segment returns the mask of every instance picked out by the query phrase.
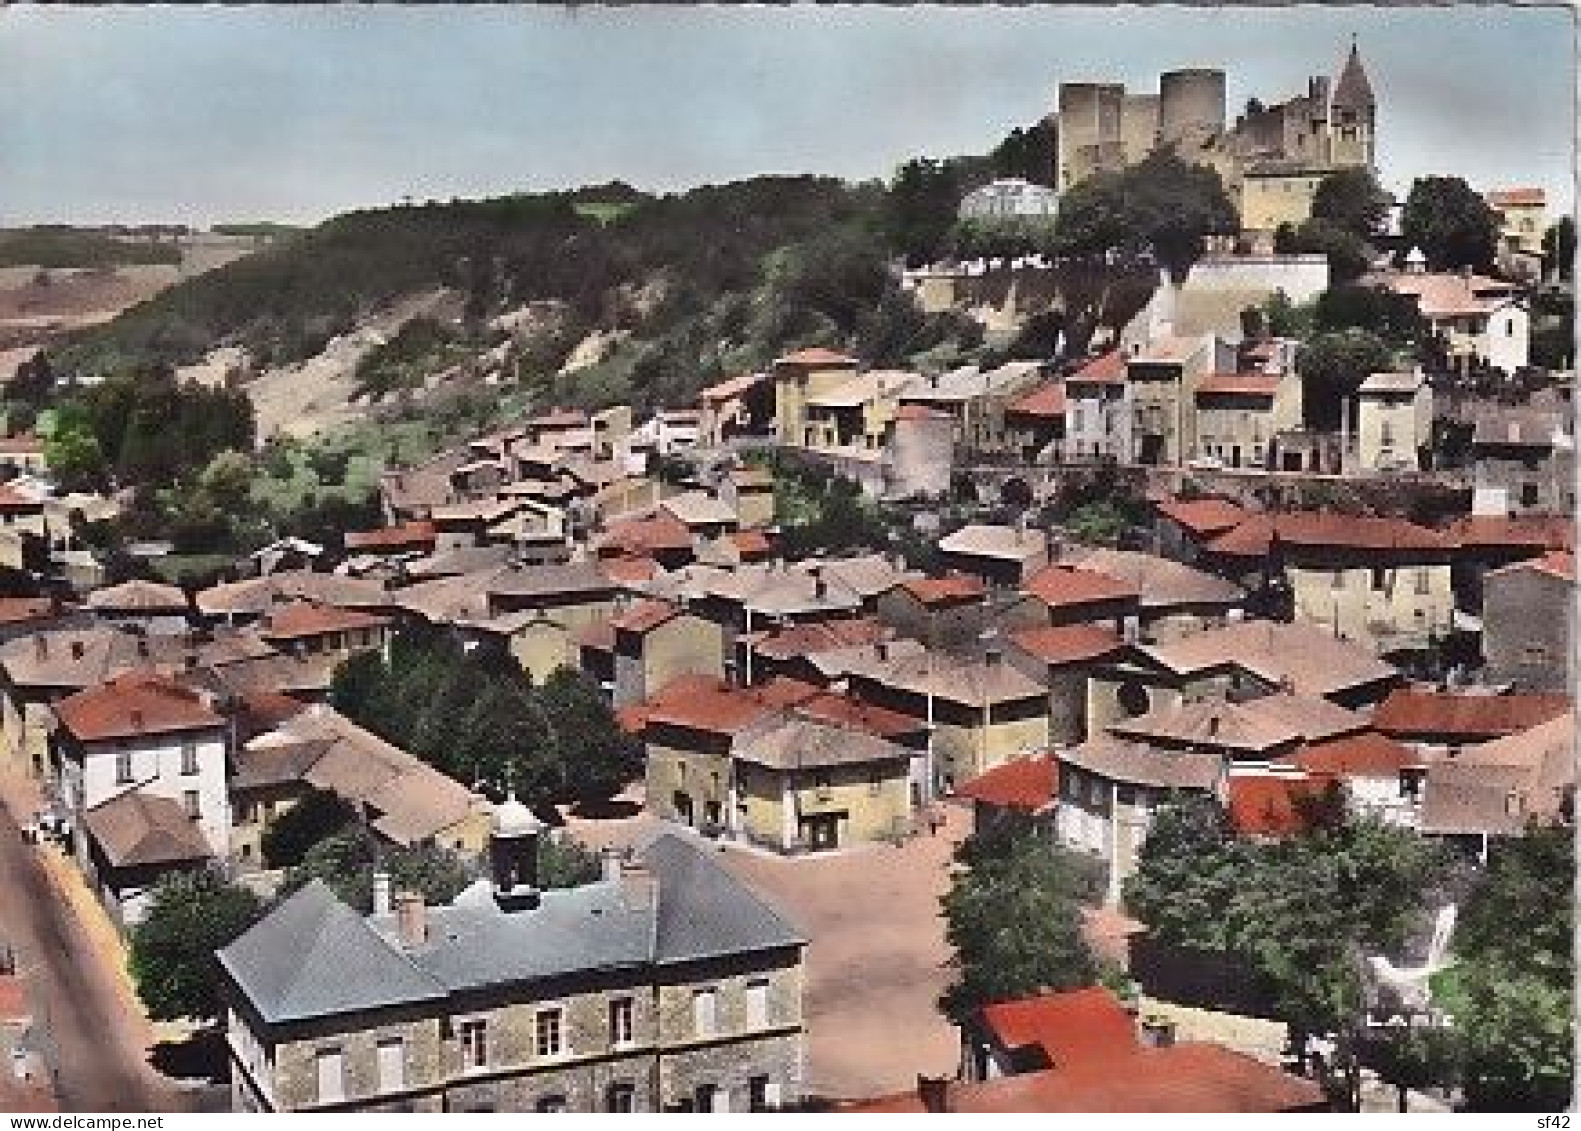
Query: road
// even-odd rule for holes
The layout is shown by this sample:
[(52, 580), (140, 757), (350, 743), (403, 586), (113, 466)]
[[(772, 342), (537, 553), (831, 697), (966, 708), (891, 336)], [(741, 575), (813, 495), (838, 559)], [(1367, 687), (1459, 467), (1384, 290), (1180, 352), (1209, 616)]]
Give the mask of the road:
[(15, 950), (19, 972), (27, 978), (37, 1019), (46, 1032), (58, 1081), (60, 1110), (80, 1112), (142, 1112), (187, 1110), (184, 1094), (147, 1064), (148, 1026), (132, 1013), (114, 965), (117, 957), (95, 947), (92, 934), (80, 928), (72, 907), (56, 892), (40, 857), (42, 849), (25, 843), (12, 816), (0, 805), (0, 937)]

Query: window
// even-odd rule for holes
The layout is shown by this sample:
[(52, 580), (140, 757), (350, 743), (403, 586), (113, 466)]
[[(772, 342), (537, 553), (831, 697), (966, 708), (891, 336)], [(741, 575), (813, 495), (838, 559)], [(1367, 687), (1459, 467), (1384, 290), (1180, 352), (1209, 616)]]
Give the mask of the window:
[(540, 1098), (535, 1105), (535, 1110), (540, 1113), (565, 1113), (567, 1109), (567, 1101), (564, 1095), (555, 1094)]
[(183, 791), (182, 798), (183, 808), (188, 818), (196, 818), (200, 816), (200, 793), (195, 790)]
[(1379, 566), (1372, 566), (1371, 571), (1371, 583), (1373, 591), (1382, 591), (1389, 587), (1389, 571), (1387, 567)]
[(634, 1039), (634, 1001), (629, 996), (611, 1000), (609, 1004), (610, 1043), (616, 1047), (630, 1045)]
[(130, 784), (133, 780), (133, 756), (130, 750), (123, 749), (116, 752), (116, 784)]
[(687, 766), (685, 760), (677, 760), (677, 778), (680, 783), (685, 784), (687, 780)]
[(562, 1011), (558, 1009), (541, 1010), (537, 1015), (535, 1026), (535, 1040), (537, 1055), (541, 1057), (552, 1057), (561, 1055), (563, 1051), (562, 1040)]
[(1384, 418), (1381, 422), (1380, 429), (1380, 441), (1381, 445), (1387, 447), (1392, 446), (1394, 441), (1392, 423), (1388, 418)]
[(769, 983), (767, 979), (753, 979), (746, 984), (746, 1012), (748, 1029), (756, 1030), (766, 1028), (769, 1022), (768, 1016), (769, 1008)]
[(237, 801), (235, 808), (235, 820), (237, 825), (248, 825), (257, 822), (258, 812), (256, 801)]
[(1535, 483), (1527, 482), (1522, 484), (1521, 491), (1521, 501), (1523, 506), (1529, 507), (1534, 506), (1538, 503), (1539, 495), (1538, 485)]
[(694, 1032), (697, 1037), (711, 1037), (716, 1033), (717, 1015), (717, 991), (712, 988), (696, 990), (693, 997)]
[(821, 799), (827, 799), (831, 789), (831, 779), (829, 774), (825, 773), (819, 773), (814, 776), (814, 789), (817, 795)]
[(1431, 572), (1429, 567), (1421, 567), (1416, 571), (1415, 586), (1416, 595), (1426, 595), (1430, 592), (1431, 582)]
[(1345, 571), (1342, 569), (1334, 569), (1332, 573), (1331, 585), (1333, 589), (1338, 590), (1344, 588), (1345, 576)]
[(695, 1110), (701, 1112), (728, 1112), (728, 1092), (711, 1084), (703, 1084), (695, 1088), (694, 1099)]
[(488, 1067), (488, 1047), (486, 1022), (482, 1020), (464, 1021), (459, 1027), (462, 1052), (462, 1071), (472, 1071)]
[(317, 1100), (322, 1103), (337, 1102), (345, 1098), (344, 1085), (344, 1064), (341, 1049), (318, 1049), (316, 1056)]
[(377, 1059), (378, 1087), (381, 1092), (399, 1091), (406, 1087), (404, 1042), (399, 1038), (378, 1041), (377, 1046)]
[(196, 741), (185, 740), (181, 748), (181, 773), (188, 776), (197, 774), (199, 771)]
[(749, 1109), (754, 1112), (770, 1111), (779, 1105), (779, 1088), (768, 1076), (754, 1076), (749, 1079)]
[(631, 1113), (636, 1111), (634, 1085), (628, 1081), (618, 1081), (609, 1085), (606, 1097), (605, 1110), (612, 1113)]

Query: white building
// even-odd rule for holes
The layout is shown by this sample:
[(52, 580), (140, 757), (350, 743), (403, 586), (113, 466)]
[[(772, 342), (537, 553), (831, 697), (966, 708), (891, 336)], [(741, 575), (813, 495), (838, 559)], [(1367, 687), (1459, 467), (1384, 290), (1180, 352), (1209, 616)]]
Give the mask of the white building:
[(1420, 470), (1420, 451), (1431, 444), (1432, 391), (1420, 371), (1404, 373), (1374, 373), (1359, 386), (1357, 398), (1356, 470), (1364, 472)]
[(54, 736), (59, 766), (59, 792), (72, 814), (74, 849), (80, 862), (126, 926), (142, 917), (145, 891), (163, 871), (228, 856), (231, 824), (226, 782), (229, 724), (205, 694), (152, 671), (139, 670), (62, 699), (54, 708), (60, 727)]
[(1065, 421), (1067, 458), (1075, 462), (1125, 461), (1130, 459), (1132, 404), (1125, 354), (1115, 351), (1088, 362), (1065, 379)]
[(1058, 195), (1053, 189), (1018, 178), (1008, 178), (993, 181), (966, 194), (959, 205), (958, 214), (962, 220), (986, 220), (1028, 217), (1033, 218), (1051, 218), (1057, 213)]
[(1417, 248), (1407, 255), (1405, 272), (1371, 276), (1367, 280), (1416, 299), (1418, 309), (1435, 333), (1445, 339), (1451, 367), (1463, 373), (1474, 363), (1486, 364), (1510, 373), (1529, 364), (1530, 316), (1518, 285), (1465, 271), (1460, 273), (1432, 273), (1425, 270), (1425, 258)]

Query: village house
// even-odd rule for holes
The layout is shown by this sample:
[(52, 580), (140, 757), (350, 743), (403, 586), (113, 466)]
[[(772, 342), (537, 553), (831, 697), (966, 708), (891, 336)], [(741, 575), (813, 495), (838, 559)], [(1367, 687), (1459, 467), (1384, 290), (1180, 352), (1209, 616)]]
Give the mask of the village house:
[(1521, 691), (1566, 691), (1574, 686), (1575, 594), (1575, 558), (1571, 552), (1552, 551), (1538, 558), (1492, 570), (1483, 577), (1482, 633), (1483, 679), (1491, 684), (1507, 684)]
[(903, 394), (921, 383), (924, 379), (914, 372), (891, 370), (864, 370), (827, 391), (807, 394), (804, 403), (804, 433), (799, 445), (815, 451), (843, 454), (854, 453), (872, 455), (880, 453), (885, 446), (893, 423), (901, 407)]
[(1519, 285), (1472, 273), (1427, 272), (1422, 251), (1413, 248), (1406, 258), (1405, 271), (1366, 275), (1362, 282), (1382, 286), (1395, 293), (1411, 297), (1433, 333), (1444, 339), (1452, 369), (1464, 375), (1474, 366), (1486, 365), (1511, 374), (1529, 364), (1530, 316)]
[(188, 867), (228, 856), (231, 821), (226, 787), (229, 723), (210, 696), (151, 670), (123, 673), (101, 685), (68, 695), (53, 706), (59, 726), (52, 743), (58, 793), (71, 813), (74, 856), (122, 927), (135, 926), (146, 910), (147, 890), (161, 873), (173, 867)]
[(32, 433), (24, 433), (0, 438), (0, 468), (8, 469), (15, 475), (46, 476), (49, 471), (43, 439)]
[(1194, 460), (1216, 467), (1268, 468), (1275, 465), (1275, 439), (1283, 432), (1300, 427), (1302, 419), (1301, 383), (1292, 363), (1258, 371), (1212, 372), (1198, 378), (1192, 395), (1195, 418), (1191, 425), (1195, 437)]
[(988, 625), (987, 590), (980, 578), (973, 576), (952, 576), (940, 578), (916, 578), (899, 582), (877, 598), (873, 611), (879, 621), (895, 629), (899, 635), (924, 642), (928, 647), (950, 651), (973, 645)]
[(782, 677), (822, 686), (826, 681), (824, 659), (895, 639), (896, 630), (873, 617), (860, 616), (843, 619), (800, 623), (739, 636), (736, 659), (732, 670), (742, 674), (744, 683), (759, 683)]
[(775, 481), (772, 474), (760, 468), (749, 466), (732, 467), (720, 481), (717, 489), (720, 500), (732, 508), (741, 528), (752, 529), (773, 526), (775, 521)]
[(775, 436), (780, 445), (796, 447), (809, 446), (807, 428), (807, 399), (828, 393), (855, 376), (859, 366), (857, 359), (824, 347), (811, 347), (794, 352), (775, 361), (772, 368), (775, 393)]
[(450, 475), (471, 458), (465, 449), (440, 453), (412, 467), (397, 467), (382, 473), (379, 480), (381, 507), (386, 525), (393, 526), (409, 521), (427, 519), (433, 508), (460, 500)]
[(1046, 749), (1050, 741), (1047, 689), (1005, 661), (1003, 644), (996, 639), (989, 642), (979, 657), (941, 656), (927, 650), (875, 657), (854, 665), (848, 680), (849, 692), (860, 700), (927, 724), (932, 735), (932, 772), (926, 795), (948, 791), (1005, 761)]
[(289, 714), (275, 728), (255, 736), (237, 749), (235, 773), (229, 784), (234, 822), (232, 837), (236, 864), (247, 870), (263, 866), (261, 841), (268, 828), (304, 797), (317, 790), (332, 794), (354, 808), (368, 830), (393, 848), (433, 844), (471, 860), (484, 852), (489, 826), (488, 801), (398, 747), (383, 740), (328, 707), (315, 706)]
[(1139, 630), (1140, 592), (1134, 585), (1096, 570), (1084, 568), (1061, 561), (1040, 568), (1023, 582), (1020, 588), (1021, 599), (1009, 601), (997, 614), (998, 623), (1011, 633), (1021, 628), (1085, 624), (1106, 625), (1122, 636), (1133, 639)]
[(424, 519), (363, 531), (348, 531), (343, 534), (343, 544), (348, 556), (364, 555), (378, 557), (433, 553), (436, 546), (437, 532), (431, 520)]
[(49, 533), (46, 522), (44, 497), (21, 491), (12, 483), (0, 483), (0, 566), (18, 570), (28, 569), (38, 556), (47, 551), (49, 544)]
[(274, 605), (263, 617), (258, 626), (258, 635), (270, 645), (284, 653), (296, 656), (324, 657), (336, 662), (363, 651), (382, 651), (387, 648), (392, 632), (393, 621), (387, 616), (308, 601), (297, 601)]
[(1067, 451), (1066, 423), (1068, 407), (1066, 383), (1059, 380), (1044, 380), (1006, 405), (1004, 411), (1004, 451), (1029, 465), (1059, 464), (1065, 462)]
[(1154, 465), (1180, 466), (1197, 450), (1196, 419), (1192, 402), (1197, 388), (1207, 376), (1234, 368), (1233, 351), (1214, 334), (1189, 337), (1166, 336), (1158, 338), (1126, 360), (1125, 380), (1130, 392), (1132, 416), (1132, 445), (1126, 462)]
[(1421, 371), (1371, 374), (1359, 386), (1356, 397), (1356, 434), (1353, 471), (1361, 472), (1406, 472), (1420, 470), (1426, 463), (1426, 455), (1432, 444), (1432, 390)]
[(699, 392), (698, 441), (705, 447), (722, 447), (737, 436), (756, 436), (766, 434), (774, 414), (774, 386), (765, 374), (747, 373), (728, 378)]
[(201, 617), (209, 624), (235, 627), (257, 623), (277, 604), (295, 601), (316, 602), (323, 605), (378, 613), (391, 610), (394, 603), (383, 582), (308, 571), (282, 571), (262, 577), (217, 584), (196, 594), (194, 602)]
[(1116, 350), (1090, 360), (1065, 378), (1066, 425), (1066, 455), (1076, 462), (1130, 461), (1131, 457), (1133, 405), (1125, 354)]
[(1046, 531), (1025, 527), (972, 524), (939, 539), (938, 546), (947, 572), (974, 575), (994, 588), (1018, 588), (1038, 569), (1048, 564), (1050, 557), (1050, 538)]
[[(1305, 816), (1293, 802), (1292, 784), (1305, 789), (1307, 797), (1323, 797), (1330, 786), (1337, 786), (1351, 811), (1368, 814), (1391, 824), (1414, 828), (1419, 820), (1422, 785), (1428, 760), (1410, 748), (1370, 729), (1306, 743), (1296, 751), (1270, 763), (1271, 775), (1231, 774), (1227, 810), (1239, 831), (1272, 834), (1298, 830)], [(1257, 799), (1249, 792), (1259, 784), (1271, 782), (1280, 793)], [(1271, 804), (1276, 808), (1270, 823), (1268, 810)]]
[(1080, 569), (1110, 577), (1136, 592), (1139, 639), (1156, 642), (1177, 638), (1205, 628), (1220, 625), (1239, 616), (1248, 595), (1240, 586), (1200, 569), (1148, 553), (1106, 548), (1094, 548), (1071, 552), (1066, 559)]
[(971, 803), (973, 816), (972, 830), (973, 836), (984, 836), (999, 828), (1017, 829), (1030, 825), (1044, 835), (1053, 838), (1053, 817), (1058, 794), (1058, 760), (1053, 754), (1041, 754), (1012, 760), (990, 770), (959, 787), (954, 795)]
[(1493, 694), (1482, 692), (1440, 692), (1398, 688), (1373, 711), (1372, 724), (1376, 730), (1433, 758), (1454, 758), (1463, 748), (1517, 733), (1566, 714), (1571, 705), (1567, 694)]
[(616, 557), (647, 557), (667, 569), (677, 569), (690, 563), (696, 556), (696, 541), (689, 527), (668, 510), (658, 507), (650, 514), (626, 518), (612, 524), (592, 541), (594, 552), (601, 559)]
[(1226, 499), (1208, 497), (1204, 498), (1167, 500), (1154, 503), (1159, 554), (1190, 565), (1197, 562), (1204, 544), (1233, 529), (1246, 519), (1248, 512), (1237, 503)]
[(1501, 269), (1530, 281), (1536, 281), (1541, 275), (1543, 255), (1543, 240), (1548, 228), (1545, 191), (1539, 187), (1516, 187), (1491, 190), (1485, 194), (1486, 201), (1498, 214), (1500, 223), (1499, 258)]
[(176, 586), (135, 579), (116, 585), (95, 590), (86, 597), (84, 605), (100, 623), (155, 633), (180, 633), (188, 631), (191, 604), (186, 593)]
[(698, 675), (718, 679), (724, 676), (722, 628), (716, 623), (663, 600), (643, 599), (623, 608), (608, 619), (585, 627), (577, 638), (582, 652), (580, 667), (610, 689), (612, 703), (617, 709), (643, 701), (681, 675)]
[(912, 381), (900, 395), (901, 403), (926, 407), (950, 416), (954, 426), (956, 444), (965, 451), (976, 453), (1001, 453), (1009, 450), (1006, 416), (1008, 406), (1039, 382), (1043, 373), (1043, 364), (1033, 361), (1011, 361), (987, 371), (975, 365), (968, 365), (941, 373), (930, 373)]
[(1299, 512), (1253, 515), (1235, 529), (1210, 541), (1204, 548), (1205, 559), (1227, 574), (1244, 578), (1251, 584), (1286, 588), (1296, 618), (1326, 627), (1337, 637), (1369, 643), (1380, 654), (1422, 650), (1452, 631), (1455, 606), (1452, 571), (1456, 548), (1447, 536), (1401, 519)]
[(1088, 686), (1088, 735), (1097, 735), (1118, 719), (1139, 716), (1173, 703), (1212, 698), (1249, 698), (1285, 690), (1301, 695), (1320, 697), (1355, 711), (1381, 701), (1401, 680), (1400, 672), (1362, 644), (1347, 641), (1312, 623), (1251, 620), (1231, 623), (1162, 644), (1130, 644), (1110, 658), (1098, 660)]
[(1455, 547), (1453, 580), (1458, 612), (1480, 619), (1483, 610), (1485, 578), (1489, 571), (1508, 565), (1541, 557), (1548, 553), (1573, 552), (1575, 537), (1574, 519), (1569, 514), (1487, 515), (1474, 513), (1460, 517), (1446, 527), (1444, 533)]
[(1529, 827), (1558, 824), (1573, 825), (1576, 782), (1574, 711), (1568, 710), (1548, 720), (1489, 741), (1461, 749), (1452, 757), (1430, 758), (1425, 775), (1419, 828), (1422, 834), (1443, 839), (1486, 863), (1492, 841), (1524, 834)]
[(680, 837), (661, 834), (626, 863), (607, 855), (603, 878), (575, 888), (539, 891), (536, 860), (540, 827), (525, 807), (510, 801), (496, 810), (489, 852), (491, 871), (448, 904), (432, 906), (378, 878), (372, 915), (357, 914), (317, 880), (292, 896), (218, 954), (224, 980), (233, 1111), (595, 1112), (768, 1110), (797, 1102), (803, 1090), (802, 935), (739, 880)]
[(704, 491), (689, 491), (663, 499), (659, 506), (660, 510), (681, 524), (693, 539), (717, 537), (738, 530), (741, 524), (734, 506)]
[(1025, 628), (1010, 632), (1006, 638), (1006, 660), (1046, 688), (1050, 743), (1057, 745), (1073, 744), (1084, 740), (1088, 733), (1088, 682), (1100, 663), (1113, 658), (1122, 648), (1122, 638), (1108, 627), (1098, 624), (1073, 624)]
[(1477, 512), (1494, 515), (1521, 515), (1530, 513), (1571, 514), (1575, 511), (1575, 442), (1573, 420), (1569, 411), (1562, 407), (1503, 407), (1478, 413), (1473, 427), (1472, 456)]

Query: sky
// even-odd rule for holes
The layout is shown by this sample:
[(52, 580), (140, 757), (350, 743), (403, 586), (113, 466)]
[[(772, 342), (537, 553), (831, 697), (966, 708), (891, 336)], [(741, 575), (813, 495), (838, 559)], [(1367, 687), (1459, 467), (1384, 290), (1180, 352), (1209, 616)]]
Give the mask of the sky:
[(1568, 9), (1495, 7), (1367, 8), (692, 6), (329, 7), (0, 7), (0, 224), (270, 220), (309, 223), (357, 206), (544, 190), (619, 179), (661, 192), (766, 173), (815, 172), (854, 179), (887, 178), (907, 156), (985, 152), (1013, 126), (1030, 124), (1051, 110), (1059, 82), (1102, 79), (1153, 91), (1158, 71), (1197, 64), (1227, 70), (1230, 115), (1254, 95), (1269, 103), (1304, 92), (1308, 74), (1336, 74), (1354, 34), (1379, 100), (1379, 161), (1385, 186), (1402, 195), (1416, 175), (1452, 172), (1479, 188), (1539, 184), (1561, 210), (1572, 206), (1576, 140), (1575, 17)]

